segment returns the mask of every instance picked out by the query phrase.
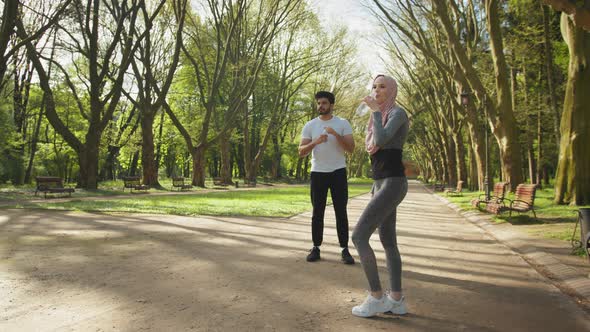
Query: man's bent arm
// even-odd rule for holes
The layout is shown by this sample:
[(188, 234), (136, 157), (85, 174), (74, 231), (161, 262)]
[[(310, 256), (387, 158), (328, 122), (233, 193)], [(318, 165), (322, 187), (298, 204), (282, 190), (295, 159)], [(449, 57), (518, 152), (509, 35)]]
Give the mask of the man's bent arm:
[(304, 157), (308, 155), (313, 149), (317, 144), (315, 143), (310, 139), (306, 138), (302, 138), (298, 149), (299, 155), (299, 157)]
[(355, 145), (354, 141), (353, 136), (352, 134), (342, 136), (338, 134), (333, 135), (335, 136), (338, 142), (346, 152), (351, 153), (354, 151)]

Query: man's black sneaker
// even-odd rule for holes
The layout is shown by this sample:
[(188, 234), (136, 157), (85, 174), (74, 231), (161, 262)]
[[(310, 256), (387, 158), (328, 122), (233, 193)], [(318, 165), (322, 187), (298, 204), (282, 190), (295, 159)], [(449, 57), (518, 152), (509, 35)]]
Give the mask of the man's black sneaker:
[(307, 257), (307, 261), (309, 262), (313, 262), (319, 260), (320, 260), (320, 251), (319, 247), (315, 247), (315, 246), (310, 250), (310, 254)]
[(342, 251), (342, 259), (341, 259), (344, 264), (353, 264), (355, 263), (354, 259), (351, 255), (348, 250), (348, 248), (344, 248)]

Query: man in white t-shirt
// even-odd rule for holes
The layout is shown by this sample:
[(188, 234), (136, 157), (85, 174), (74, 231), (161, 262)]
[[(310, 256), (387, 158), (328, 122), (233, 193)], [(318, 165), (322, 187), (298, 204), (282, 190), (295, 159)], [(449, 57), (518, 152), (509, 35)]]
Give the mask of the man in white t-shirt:
[(313, 247), (307, 257), (307, 261), (312, 262), (320, 259), (320, 246), (323, 240), (324, 218), (328, 188), (330, 191), (336, 217), (336, 225), (339, 242), (342, 249), (342, 261), (346, 264), (354, 264), (354, 260), (348, 250), (348, 239), (349, 241), (347, 210), (348, 193), (345, 152), (353, 153), (354, 143), (351, 126), (348, 121), (333, 115), (335, 98), (332, 93), (325, 91), (318, 91), (315, 96), (319, 116), (306, 123), (302, 131), (302, 136), (299, 148), (299, 156), (303, 157), (312, 152), (311, 183), (310, 187), (312, 206), (313, 204), (312, 231)]

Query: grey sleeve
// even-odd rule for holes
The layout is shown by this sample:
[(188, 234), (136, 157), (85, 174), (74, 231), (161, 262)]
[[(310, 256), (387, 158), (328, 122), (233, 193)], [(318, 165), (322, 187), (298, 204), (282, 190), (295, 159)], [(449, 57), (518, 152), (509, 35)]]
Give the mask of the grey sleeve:
[(375, 112), (372, 114), (373, 118), (373, 136), (374, 144), (379, 147), (382, 147), (392, 139), (403, 124), (405, 124), (408, 120), (407, 116), (404, 110), (400, 108), (395, 108), (389, 115), (387, 123), (385, 127), (382, 126), (382, 112)]

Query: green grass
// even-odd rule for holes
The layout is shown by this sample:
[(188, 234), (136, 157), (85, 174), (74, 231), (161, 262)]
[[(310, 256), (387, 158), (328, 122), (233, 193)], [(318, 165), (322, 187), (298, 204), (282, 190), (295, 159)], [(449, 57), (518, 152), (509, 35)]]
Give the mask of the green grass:
[(352, 184), (359, 184), (368, 185), (369, 187), (372, 186), (373, 182), (374, 181), (370, 178), (349, 178), (348, 181), (349, 185)]
[[(217, 192), (175, 195), (148, 195), (138, 194), (131, 198), (91, 200), (75, 200), (67, 202), (55, 202), (29, 203), (19, 204), (11, 207), (28, 208), (33, 208), (103, 212), (149, 213), (160, 214), (193, 215), (244, 216), (285, 217), (311, 210), (311, 205), (309, 195), (309, 187), (304, 185), (242, 191), (221, 191)], [(364, 184), (349, 184), (349, 196), (356, 196), (370, 191), (370, 185)]]
[[(545, 187), (537, 190), (535, 200), (535, 211), (538, 219), (534, 220), (532, 212), (520, 214), (514, 212), (510, 221), (507, 212), (493, 218), (494, 222), (501, 223), (508, 222), (515, 226), (532, 235), (546, 238), (557, 239), (570, 242), (577, 220), (577, 209), (588, 206), (580, 206), (558, 205), (553, 203), (554, 191), (554, 187)], [(474, 192), (464, 191), (463, 196), (459, 197), (448, 197), (443, 193), (438, 193), (465, 210), (477, 210), (470, 203), (471, 199), (479, 197), (484, 192)], [(507, 197), (512, 200), (515, 196), (510, 192)], [(579, 239), (579, 226), (578, 231), (574, 237)]]
[[(77, 188), (72, 197), (98, 197), (120, 195), (132, 195), (129, 190), (123, 191), (123, 180), (114, 180), (112, 181), (103, 181), (99, 182), (97, 190), (88, 190)], [(35, 189), (35, 184), (28, 184), (20, 186), (16, 186), (8, 184), (0, 185), (0, 203), (5, 202), (20, 201), (40, 198), (34, 195)], [(172, 191), (172, 180), (168, 178), (162, 178), (158, 180), (163, 188), (160, 189), (152, 188), (148, 191), (151, 193), (163, 193)], [(208, 188), (221, 188), (221, 187), (213, 185), (213, 180), (208, 178), (205, 182), (205, 186)], [(204, 189), (204, 188), (195, 187), (191, 190), (196, 191)], [(65, 184), (66, 187), (74, 187), (76, 184)], [(53, 197), (61, 197), (62, 195), (57, 194), (49, 196)], [(186, 183), (190, 183), (190, 179), (186, 179)], [(239, 182), (243, 185), (243, 180)], [(262, 178), (260, 183), (263, 183)], [(43, 197), (42, 193), (40, 197)]]

